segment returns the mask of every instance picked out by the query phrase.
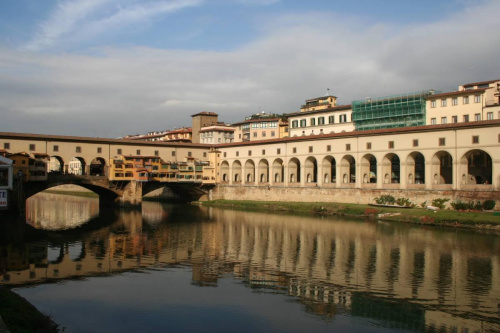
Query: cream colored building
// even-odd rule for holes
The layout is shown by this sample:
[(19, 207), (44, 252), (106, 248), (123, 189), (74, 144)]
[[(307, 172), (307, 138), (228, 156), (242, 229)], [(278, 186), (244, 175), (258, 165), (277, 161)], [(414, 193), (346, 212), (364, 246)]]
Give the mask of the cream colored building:
[(277, 117), (263, 117), (265, 118), (250, 119), (240, 122), (231, 125), (235, 128), (234, 135), (234, 142), (256, 141), (273, 139), (280, 138), (280, 133), (282, 132), (280, 129), (280, 124), (284, 121)]
[(215, 125), (204, 127), (199, 131), (200, 139), (201, 144), (214, 144), (229, 143), (233, 142), (235, 128), (230, 126), (226, 126), (222, 124), (218, 124), (220, 125)]
[(430, 96), (426, 98), (426, 124), (431, 125), (468, 122), (487, 120), (500, 119), (500, 93), (500, 80), (487, 81), (464, 84), (459, 86), (457, 91), (438, 94)]
[(500, 162), (496, 158), (500, 153), (500, 119), (488, 122), (455, 124), (454, 128), (446, 125), (350, 132), (311, 137), (293, 137), (256, 143), (247, 142), (222, 145), (218, 147), (222, 154), (218, 181), (222, 184), (237, 185), (258, 185), (292, 187), (317, 187), (383, 189), (448, 190), (480, 190), (491, 191), (500, 189)]
[(341, 106), (334, 106), (317, 110), (312, 110), (315, 108), (310, 107), (308, 111), (303, 111), (288, 114), (289, 130), (290, 137), (294, 137), (308, 135), (315, 135), (348, 132), (354, 131), (355, 127), (352, 121), (352, 109), (350, 105), (343, 105)]

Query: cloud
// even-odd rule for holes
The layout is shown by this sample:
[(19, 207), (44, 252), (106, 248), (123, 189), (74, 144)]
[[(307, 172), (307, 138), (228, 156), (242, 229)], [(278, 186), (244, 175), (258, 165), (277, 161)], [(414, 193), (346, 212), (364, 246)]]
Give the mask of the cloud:
[(121, 1), (118, 6), (115, 6), (117, 0), (75, 0), (71, 1), (61, 2), (52, 13), (49, 19), (40, 25), (40, 29), (33, 40), (26, 44), (23, 49), (30, 51), (39, 51), (53, 46), (64, 41), (71, 41), (78, 42), (97, 37), (101, 34), (108, 33), (134, 23), (138, 23), (188, 7), (196, 6), (202, 3), (202, 0), (181, 0), (159, 1), (143, 1), (136, 3), (125, 0)]
[(2, 113), (1, 131), (109, 136), (113, 137), (190, 125), (191, 115), (203, 111), (218, 112), (222, 121), (237, 122), (261, 109), (271, 112), (286, 113), (298, 111), (305, 99), (324, 95), (327, 87), (343, 103), (369, 96), (375, 97), (429, 89), (452, 90), (462, 83), (500, 78), (497, 62), (500, 51), (500, 35), (493, 33), (499, 30), (500, 23), (495, 16), (500, 10), (500, 2), (492, 1), (476, 5), (432, 23), (408, 25), (367, 24), (362, 19), (334, 13), (302, 13), (271, 17), (267, 24), (261, 24), (261, 37), (232, 51), (164, 50), (144, 47), (100, 48), (96, 55), (27, 53), (0, 48), (0, 109)]

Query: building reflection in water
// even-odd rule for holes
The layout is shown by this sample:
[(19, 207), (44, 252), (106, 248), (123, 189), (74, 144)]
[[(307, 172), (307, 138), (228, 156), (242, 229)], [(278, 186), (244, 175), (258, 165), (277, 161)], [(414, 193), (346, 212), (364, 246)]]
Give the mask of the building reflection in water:
[[(10, 286), (44, 282), (54, 280), (113, 273), (133, 269), (171, 265), (192, 265), (192, 283), (201, 286), (217, 286), (219, 279), (228, 274), (241, 280), (250, 287), (264, 291), (286, 293), (294, 297), (310, 313), (326, 318), (333, 317), (340, 312), (348, 312), (353, 315), (381, 320), (391, 327), (416, 330), (485, 331), (500, 331), (500, 241), (498, 236), (457, 230), (444, 230), (386, 223), (361, 222), (244, 212), (198, 207), (176, 206), (145, 202), (142, 211), (120, 211), (107, 226), (70, 237), (59, 236), (17, 245), (0, 246), (0, 271), (3, 277), (2, 283)], [(59, 249), (58, 255), (48, 261), (48, 247)], [(69, 214), (50, 215), (66, 220), (68, 216), (81, 216)]]

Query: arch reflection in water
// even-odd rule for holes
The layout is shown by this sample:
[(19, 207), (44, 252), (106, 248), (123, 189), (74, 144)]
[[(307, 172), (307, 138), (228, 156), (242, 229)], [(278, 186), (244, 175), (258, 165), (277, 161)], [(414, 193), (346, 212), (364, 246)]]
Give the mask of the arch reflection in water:
[(500, 331), (499, 309), (500, 299), (500, 241), (498, 236), (451, 230), (426, 229), (404, 225), (380, 223), (371, 223), (242, 212), (198, 207), (179, 207), (149, 203), (143, 206), (143, 212), (120, 212), (113, 225), (80, 236), (78, 245), (83, 249), (77, 259), (67, 248), (70, 242), (49, 240), (51, 246), (61, 248), (62, 258), (56, 262), (48, 262), (43, 254), (43, 243), (29, 244), (18, 255), (26, 264), (9, 266), (4, 277), (4, 284), (14, 285), (83, 276), (106, 274), (144, 267), (163, 267), (167, 265), (188, 265), (192, 267), (192, 283), (198, 286), (218, 286), (221, 278), (231, 275), (253, 289), (287, 293), (304, 305), (306, 310), (322, 317), (331, 318), (340, 313), (382, 321), (385, 326), (419, 331), (429, 328), (463, 331), (461, 330)]
[(95, 217), (99, 216), (99, 200), (96, 198), (81, 197), (46, 193), (40, 193), (28, 198), (26, 206), (26, 219), (27, 223), (38, 229), (53, 230), (62, 230), (75, 228), (80, 226)]

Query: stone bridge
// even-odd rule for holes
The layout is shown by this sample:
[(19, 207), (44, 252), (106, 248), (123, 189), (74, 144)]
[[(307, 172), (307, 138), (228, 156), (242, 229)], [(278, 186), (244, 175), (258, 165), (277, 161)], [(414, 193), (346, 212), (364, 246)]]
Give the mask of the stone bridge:
[(213, 185), (204, 185), (199, 182), (190, 181), (176, 182), (165, 182), (151, 181), (147, 182), (129, 181), (111, 181), (105, 176), (84, 176), (67, 174), (63, 175), (53, 174), (49, 174), (47, 181), (28, 182), (20, 185), (18, 199), (22, 208), (25, 200), (33, 195), (48, 189), (61, 185), (71, 184), (80, 186), (98, 194), (101, 206), (112, 206), (117, 205), (127, 207), (140, 206), (144, 195), (161, 188), (167, 188), (171, 190), (174, 196), (174, 200), (185, 202), (196, 201), (200, 199), (208, 194)]

